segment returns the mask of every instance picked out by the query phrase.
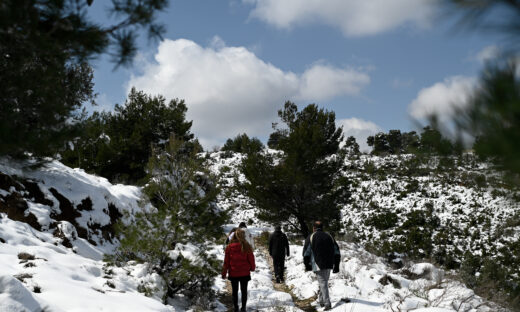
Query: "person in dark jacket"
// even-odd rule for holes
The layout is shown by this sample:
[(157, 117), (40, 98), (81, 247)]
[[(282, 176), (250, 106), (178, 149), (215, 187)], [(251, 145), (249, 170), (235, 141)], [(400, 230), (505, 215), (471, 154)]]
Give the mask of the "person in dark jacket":
[(325, 307), (325, 311), (331, 309), (331, 305), (328, 288), (328, 282), (331, 270), (335, 273), (339, 272), (340, 256), (339, 246), (338, 245), (331, 235), (323, 231), (323, 223), (320, 221), (315, 221), (313, 228), (313, 234), (306, 238), (303, 250), (304, 263), (306, 271), (312, 270), (316, 275), (319, 283), (319, 301), (320, 305)]
[(230, 243), (226, 248), (224, 262), (222, 270), (222, 278), (225, 279), (227, 275), (231, 282), (233, 303), (235, 312), (239, 312), (238, 303), (238, 286), (240, 283), (240, 289), (242, 296), (242, 306), (240, 310), (242, 312), (246, 312), (247, 296), (247, 291), (248, 281), (251, 280), (250, 272), (255, 271), (256, 266), (252, 247), (250, 245), (246, 239), (244, 231), (240, 228), (235, 231)]
[(276, 226), (274, 232), (270, 235), (269, 242), (269, 253), (273, 260), (274, 271), (275, 273), (276, 283), (284, 282), (284, 274), (285, 256), (290, 254), (289, 249), (289, 245), (287, 237), (281, 230), (281, 226)]

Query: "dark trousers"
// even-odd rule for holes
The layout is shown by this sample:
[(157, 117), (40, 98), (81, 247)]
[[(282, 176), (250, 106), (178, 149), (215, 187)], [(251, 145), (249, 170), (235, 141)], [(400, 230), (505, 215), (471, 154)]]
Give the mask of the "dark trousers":
[(242, 295), (241, 298), (242, 304), (242, 308), (246, 308), (247, 298), (247, 288), (249, 279), (243, 278), (239, 278), (237, 279), (231, 279), (233, 304), (236, 311), (237, 309), (238, 311), (238, 286), (240, 283), (240, 290)]
[(285, 259), (285, 255), (281, 255), (283, 256), (273, 256), (273, 264), (274, 268), (275, 278), (284, 279), (284, 269)]

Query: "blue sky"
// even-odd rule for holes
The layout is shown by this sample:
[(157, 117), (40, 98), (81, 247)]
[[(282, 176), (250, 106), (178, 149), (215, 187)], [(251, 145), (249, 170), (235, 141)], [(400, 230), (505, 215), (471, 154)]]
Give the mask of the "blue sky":
[[(416, 130), (411, 118), (420, 118), (434, 111), (448, 118), (453, 113), (452, 106), (463, 104), (472, 88), (485, 59), (496, 54), (498, 43), (494, 36), (461, 31), (453, 25), (456, 17), (449, 15), (437, 0), (177, 0), (171, 2), (167, 12), (160, 15), (160, 19), (168, 28), (163, 42), (151, 43), (141, 39), (140, 52), (132, 67), (112, 71), (113, 65), (104, 58), (95, 62), (95, 89), (99, 94), (100, 109), (110, 109), (117, 103), (122, 104), (131, 85), (152, 94), (163, 94), (167, 99), (184, 98), (188, 107), (188, 119), (193, 120), (193, 131), (205, 148), (221, 145), (228, 138), (244, 132), (265, 141), (271, 131), (271, 123), (277, 121), (276, 112), (286, 100), (294, 101), (301, 107), (312, 102), (335, 112), (339, 125), (344, 125), (345, 135), (354, 135), (363, 147), (368, 134), (393, 129)], [(98, 20), (105, 20), (104, 1), (94, 1), (93, 16)]]

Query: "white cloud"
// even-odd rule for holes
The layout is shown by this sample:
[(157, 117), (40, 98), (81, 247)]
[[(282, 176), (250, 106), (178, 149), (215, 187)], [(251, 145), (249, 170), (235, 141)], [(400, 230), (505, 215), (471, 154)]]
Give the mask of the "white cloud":
[(475, 90), (477, 81), (474, 77), (456, 76), (447, 78), (442, 82), (437, 83), (429, 87), (421, 89), (416, 97), (409, 106), (409, 112), (412, 117), (418, 119), (428, 118), (433, 115), (437, 115), (442, 121), (450, 117), (455, 113), (457, 108), (461, 108), (466, 105), (470, 95)]
[(358, 94), (364, 86), (368, 85), (370, 81), (370, 77), (365, 73), (357, 71), (353, 69), (340, 69), (325, 65), (316, 64), (304, 72), (301, 78), (300, 94), (297, 97), (301, 99), (312, 100), (316, 101), (329, 99), (337, 96), (353, 94)]
[[(285, 72), (271, 64), (263, 61), (245, 47), (226, 47), (222, 39), (215, 37), (208, 47), (202, 47), (194, 42), (184, 39), (163, 41), (159, 46), (154, 62), (147, 62), (141, 70), (141, 74), (132, 76), (127, 86), (153, 94), (161, 94), (169, 99), (176, 98), (185, 99), (188, 107), (187, 119), (194, 121), (192, 130), (206, 149), (221, 144), (228, 138), (244, 132), (251, 136), (266, 137), (271, 131), (271, 123), (278, 120), (276, 113), (286, 100), (319, 101), (342, 95), (356, 95), (371, 80), (367, 74), (356, 70), (336, 68), (321, 63), (313, 65), (300, 75), (290, 72)], [(317, 88), (314, 84), (321, 82), (321, 87)]]
[(500, 55), (500, 49), (495, 45), (491, 45), (485, 47), (476, 55), (474, 59), (479, 62), (482, 63), (486, 63), (486, 62), (495, 58)]
[(364, 36), (378, 34), (398, 27), (405, 24), (410, 24), (420, 27), (428, 27), (435, 14), (439, 0), (316, 0), (244, 0), (242, 2), (254, 5), (251, 16), (279, 28), (289, 29), (295, 26), (311, 23), (320, 23), (339, 28), (347, 36)]
[(368, 137), (382, 131), (382, 129), (376, 124), (370, 121), (366, 121), (362, 119), (354, 118), (350, 118), (346, 119), (340, 119), (335, 122), (339, 126), (343, 126), (343, 131), (346, 138), (350, 136), (354, 136), (356, 138), (356, 142), (360, 145), (360, 151), (367, 152), (371, 150), (366, 141)]

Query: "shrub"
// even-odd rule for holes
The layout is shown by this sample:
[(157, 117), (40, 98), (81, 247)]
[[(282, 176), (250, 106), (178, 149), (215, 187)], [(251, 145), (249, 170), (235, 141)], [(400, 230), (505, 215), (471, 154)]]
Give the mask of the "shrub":
[(181, 153), (185, 143), (170, 137), (170, 143), (166, 151), (150, 157), (149, 168), (152, 177), (149, 184), (143, 189), (142, 211), (135, 215), (134, 222), (127, 225), (121, 223), (118, 227), (121, 238), (121, 244), (114, 256), (109, 258), (117, 264), (123, 264), (130, 260), (148, 264), (148, 271), (158, 273), (163, 281), (163, 301), (179, 293), (183, 294), (194, 300), (211, 297), (213, 293), (212, 288), (214, 276), (218, 273), (220, 264), (215, 257), (207, 253), (208, 245), (214, 242), (221, 234), (221, 226), (227, 221), (227, 215), (218, 209), (215, 203), (217, 192), (214, 179), (194, 153), (188, 154)]
[(389, 229), (393, 227), (397, 224), (399, 218), (398, 218), (397, 214), (394, 213), (389, 211), (387, 211), (380, 214), (375, 214), (368, 218), (365, 222), (366, 225), (373, 226), (377, 229), (380, 230), (385, 230)]
[(249, 153), (256, 153), (261, 151), (264, 147), (263, 143), (259, 139), (255, 138), (250, 138), (246, 133), (237, 135), (234, 139), (228, 139), (220, 151), (229, 151), (248, 154)]

